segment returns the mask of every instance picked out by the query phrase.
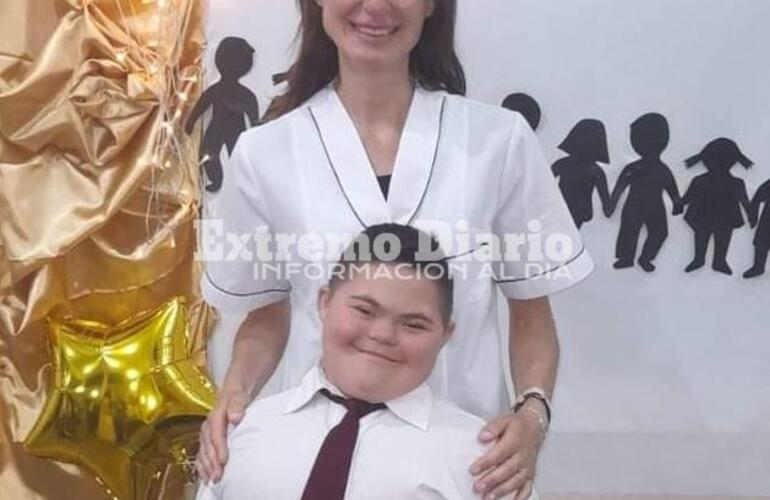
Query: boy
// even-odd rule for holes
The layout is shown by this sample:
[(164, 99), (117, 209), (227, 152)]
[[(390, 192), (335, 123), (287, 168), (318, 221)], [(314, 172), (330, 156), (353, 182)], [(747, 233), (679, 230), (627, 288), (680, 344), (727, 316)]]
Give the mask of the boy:
[[(437, 499), (477, 499), (468, 467), (485, 450), (475, 437), (485, 422), (447, 401), (434, 397), (425, 382), (433, 369), (439, 350), (450, 338), (453, 327), (451, 320), (453, 286), (446, 259), (433, 251), (431, 259), (419, 260), (419, 243), (429, 241), (433, 250), (438, 244), (414, 228), (393, 224), (370, 227), (353, 241), (333, 271), (329, 284), (319, 291), (318, 306), (322, 324), (322, 360), (306, 374), (299, 387), (252, 403), (240, 424), (229, 436), (230, 455), (221, 482), (202, 486), (197, 500), (266, 499), (272, 500)], [(397, 248), (388, 252), (396, 258), (382, 260), (366, 245), (385, 233)]]

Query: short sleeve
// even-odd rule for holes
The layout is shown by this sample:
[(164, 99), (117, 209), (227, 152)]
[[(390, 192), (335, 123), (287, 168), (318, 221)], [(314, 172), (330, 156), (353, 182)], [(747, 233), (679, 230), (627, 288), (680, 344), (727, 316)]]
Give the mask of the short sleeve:
[(248, 148), (241, 136), (225, 169), (223, 186), (217, 198), (216, 211), (210, 219), (201, 220), (199, 227), (200, 246), (199, 257), (203, 262), (204, 270), (201, 280), (202, 295), (207, 303), (223, 311), (244, 313), (280, 301), (289, 295), (291, 288), (281, 263), (275, 259), (275, 242), (270, 215), (261, 192), (265, 188), (255, 181), (255, 172), (248, 158)]
[(500, 251), (496, 258), (495, 279), (506, 298), (527, 299), (545, 296), (567, 288), (586, 278), (593, 269), (593, 262), (584, 245), (580, 234), (574, 223), (537, 138), (522, 116), (517, 113), (505, 165), (501, 174), (497, 211), (494, 216), (493, 231), (500, 244)]

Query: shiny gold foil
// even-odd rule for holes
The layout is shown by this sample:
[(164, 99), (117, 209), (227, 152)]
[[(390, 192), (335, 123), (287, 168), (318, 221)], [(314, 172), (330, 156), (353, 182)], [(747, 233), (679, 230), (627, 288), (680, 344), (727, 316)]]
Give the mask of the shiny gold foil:
[[(25, 450), (22, 444), (41, 414), (51, 387), (54, 360), (50, 358), (47, 318), (88, 318), (91, 322), (112, 325), (147, 314), (182, 296), (189, 305), (189, 354), (198, 366), (203, 366), (206, 333), (214, 317), (198, 296), (194, 224), (199, 208), (198, 140), (182, 135), (180, 124), (199, 91), (200, 61), (203, 47), (202, 2), (197, 0), (0, 0), (0, 498), (17, 500), (102, 499), (111, 498), (85, 467), (37, 457)], [(162, 474), (162, 485), (153, 498), (180, 499), (191, 493), (184, 475), (171, 469)], [(184, 454), (172, 446), (176, 458)], [(114, 332), (105, 332), (105, 343)]]
[(191, 359), (187, 330), (188, 323), (182, 299), (174, 299), (157, 311), (110, 326), (87, 320), (67, 320), (49, 319), (53, 382), (43, 410), (25, 442), (27, 450), (36, 455), (85, 465), (117, 498), (129, 500), (156, 497), (168, 467), (186, 467), (194, 459), (200, 425), (213, 404), (214, 394), (212, 385)]

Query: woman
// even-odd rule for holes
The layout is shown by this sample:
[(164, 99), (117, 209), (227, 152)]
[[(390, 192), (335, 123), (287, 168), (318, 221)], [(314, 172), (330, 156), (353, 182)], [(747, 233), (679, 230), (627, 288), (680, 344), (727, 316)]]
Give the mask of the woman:
[[(496, 442), (490, 451), (469, 467), (479, 492), (492, 499), (516, 491), (518, 500), (530, 497), (537, 456), (549, 415), (547, 400), (553, 390), (558, 359), (558, 342), (546, 295), (581, 281), (593, 268), (531, 129), (520, 115), (463, 98), (465, 78), (454, 51), (455, 0), (301, 0), (301, 42), (298, 58), (288, 75), (288, 91), (271, 105), (269, 122), (240, 136), (222, 194), (223, 236), (260, 233), (277, 246), (305, 233), (356, 235), (362, 228), (387, 221), (436, 229), (446, 252), (456, 256), (462, 272), (456, 272), (455, 333), (438, 362), (430, 381), (433, 389), (471, 412), (491, 420), (480, 432), (481, 441)], [(226, 424), (238, 422), (249, 399), (271, 378), (281, 391), (297, 384), (319, 355), (319, 322), (315, 312), (316, 293), (324, 280), (304, 275), (256, 275), (252, 260), (208, 261), (202, 285), (207, 302), (221, 309), (250, 311), (236, 337), (231, 364), (212, 412), (202, 428), (198, 468), (200, 475), (217, 481), (226, 460)], [(503, 366), (504, 343), (497, 329), (497, 292), (495, 281), (507, 298), (511, 317), (509, 337), (513, 379), (518, 395), (528, 394), (519, 411), (511, 413)], [(500, 243), (501, 250), (488, 267), (480, 255), (495, 245), (478, 242)]]

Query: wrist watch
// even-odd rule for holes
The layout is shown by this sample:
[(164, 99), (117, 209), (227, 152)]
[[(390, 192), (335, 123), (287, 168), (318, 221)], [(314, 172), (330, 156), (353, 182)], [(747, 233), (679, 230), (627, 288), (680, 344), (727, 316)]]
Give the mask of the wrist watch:
[(513, 408), (514, 413), (518, 411), (528, 399), (533, 398), (540, 400), (543, 404), (546, 410), (546, 414), (549, 425), (552, 417), (552, 406), (544, 390), (538, 387), (531, 387), (522, 392), (520, 396), (517, 399)]

